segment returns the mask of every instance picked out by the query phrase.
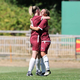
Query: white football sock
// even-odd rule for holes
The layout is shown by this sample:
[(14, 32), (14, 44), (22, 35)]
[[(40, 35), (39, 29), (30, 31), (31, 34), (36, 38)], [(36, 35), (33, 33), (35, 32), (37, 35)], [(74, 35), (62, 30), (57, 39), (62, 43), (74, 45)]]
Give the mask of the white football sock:
[(45, 66), (43, 60), (43, 58), (39, 58), (41, 59), (41, 68), (43, 74), (45, 71)]
[(49, 63), (49, 61), (47, 55), (43, 56), (43, 58), (44, 64), (46, 68), (46, 70), (50, 70)]
[(33, 69), (35, 64), (35, 59), (33, 58), (31, 58), (29, 63), (29, 67), (28, 71), (32, 72)]
[(40, 72), (40, 59), (36, 58), (36, 71)]

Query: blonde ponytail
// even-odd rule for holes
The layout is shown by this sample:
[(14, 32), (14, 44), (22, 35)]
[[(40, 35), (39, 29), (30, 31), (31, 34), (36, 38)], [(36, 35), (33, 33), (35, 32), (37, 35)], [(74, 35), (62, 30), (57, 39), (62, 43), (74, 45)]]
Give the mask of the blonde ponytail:
[(36, 10), (40, 8), (36, 6), (30, 6), (29, 9), (29, 13), (30, 15), (35, 14)]
[(29, 14), (32, 15), (33, 14), (32, 10), (32, 6), (30, 6), (29, 9)]

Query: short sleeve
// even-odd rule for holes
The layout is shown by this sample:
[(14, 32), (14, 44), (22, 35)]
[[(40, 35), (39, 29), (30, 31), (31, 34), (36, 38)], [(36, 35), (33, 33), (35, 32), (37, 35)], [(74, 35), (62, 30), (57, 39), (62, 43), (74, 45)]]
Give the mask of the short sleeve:
[(40, 30), (43, 30), (47, 25), (46, 26), (47, 20), (45, 19), (43, 19), (39, 25), (38, 28), (39, 26)]

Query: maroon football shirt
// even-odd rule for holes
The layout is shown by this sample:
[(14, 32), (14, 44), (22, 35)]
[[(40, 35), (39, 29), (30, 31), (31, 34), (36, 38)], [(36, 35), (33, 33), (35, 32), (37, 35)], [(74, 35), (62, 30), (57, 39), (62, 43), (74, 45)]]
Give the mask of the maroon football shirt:
[[(41, 21), (41, 17), (43, 16), (35, 16), (32, 18), (32, 22), (33, 26), (37, 27), (40, 23)], [(31, 35), (32, 36), (38, 36), (39, 35), (39, 31), (32, 30)]]
[(46, 31), (45, 29), (48, 25), (48, 21), (45, 19), (43, 19), (39, 25), (38, 27), (39, 27), (41, 31), (40, 35), (41, 39), (41, 41), (50, 41), (50, 36), (49, 38), (48, 30)]

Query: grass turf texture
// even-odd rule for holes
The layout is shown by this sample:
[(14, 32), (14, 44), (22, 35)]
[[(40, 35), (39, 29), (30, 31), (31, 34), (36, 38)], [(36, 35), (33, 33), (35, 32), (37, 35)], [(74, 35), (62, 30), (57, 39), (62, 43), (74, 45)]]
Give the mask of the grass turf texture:
[(80, 80), (80, 69), (75, 68), (77, 69), (69, 68), (51, 68), (51, 72), (52, 72), (49, 76), (45, 77), (47, 76), (43, 77), (45, 76), (36, 76), (35, 72), (36, 74), (36, 70), (34, 68), (33, 72), (33, 76), (29, 77), (30, 76), (26, 76), (26, 75), (28, 68), (24, 67), (0, 67), (0, 80)]

